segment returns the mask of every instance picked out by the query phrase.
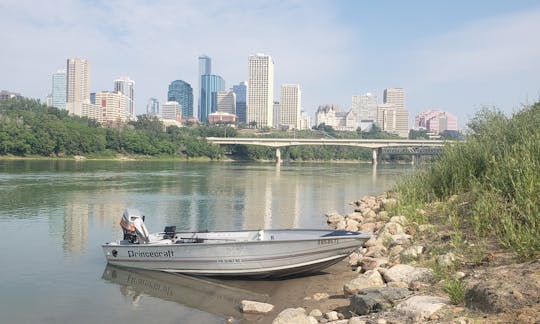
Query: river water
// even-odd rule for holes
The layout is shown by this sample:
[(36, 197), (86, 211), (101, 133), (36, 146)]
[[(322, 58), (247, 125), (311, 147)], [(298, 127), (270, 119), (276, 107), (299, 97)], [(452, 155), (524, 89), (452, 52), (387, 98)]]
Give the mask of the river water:
[[(164, 225), (176, 225), (178, 230), (222, 230), (276, 228), (326, 228), (324, 213), (332, 211), (347, 213), (352, 211), (349, 203), (368, 194), (377, 194), (389, 189), (399, 177), (411, 170), (411, 166), (383, 165), (374, 170), (370, 164), (292, 164), (279, 166), (261, 163), (211, 163), (114, 161), (0, 161), (0, 242), (2, 246), (0, 260), (0, 323), (145, 323), (157, 320), (161, 323), (222, 323), (230, 316), (241, 317), (233, 308), (240, 299), (271, 300), (277, 289), (264, 292), (252, 288), (260, 283), (243, 283), (187, 277), (107, 267), (101, 248), (102, 243), (121, 238), (122, 234), (118, 224), (123, 209), (129, 207), (141, 210), (151, 231), (161, 231)], [(286, 286), (286, 281), (281, 281), (279, 287)], [(266, 286), (279, 286), (274, 283)]]

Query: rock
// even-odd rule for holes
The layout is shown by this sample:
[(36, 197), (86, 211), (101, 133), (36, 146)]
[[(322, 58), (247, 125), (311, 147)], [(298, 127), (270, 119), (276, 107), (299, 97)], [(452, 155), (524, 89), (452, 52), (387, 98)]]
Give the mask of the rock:
[(392, 247), (391, 247), (389, 251), (389, 256), (391, 256), (391, 257), (399, 255), (404, 249), (401, 245), (396, 245)]
[(298, 307), (300, 308), (288, 308), (279, 313), (277, 317), (273, 320), (272, 324), (315, 324), (319, 322), (313, 317), (306, 315), (305, 309)]
[(428, 231), (434, 228), (434, 226), (430, 224), (423, 224), (418, 226), (418, 230), (419, 232), (423, 232)]
[(400, 245), (404, 245), (408, 243), (411, 238), (411, 235), (403, 233), (399, 233), (401, 234), (396, 234), (391, 236), (391, 246)]
[(378, 319), (376, 323), (379, 324), (387, 324), (387, 321), (383, 318), (379, 318), (381, 319)]
[(365, 242), (363, 246), (368, 248), (373, 246), (380, 245), (381, 242), (376, 238), (378, 237), (371, 237), (370, 239)]
[(368, 270), (363, 274), (345, 284), (343, 289), (344, 289), (345, 294), (354, 294), (365, 288), (380, 287), (384, 285), (384, 282), (379, 272), (374, 270)]
[(432, 270), (425, 268), (417, 268), (404, 264), (398, 264), (388, 269), (378, 269), (383, 276), (386, 282), (403, 281), (409, 284), (413, 281), (429, 281), (432, 277)]
[(467, 275), (463, 272), (459, 271), (455, 273), (453, 277), (456, 279), (458, 279), (458, 280), (463, 278)]
[(382, 221), (387, 221), (389, 218), (389, 213), (386, 211), (380, 211), (378, 214), (377, 219), (381, 220)]
[(359, 264), (360, 257), (359, 253), (355, 252), (354, 252), (350, 254), (348, 258), (348, 262), (349, 266), (355, 267), (356, 266)]
[(331, 225), (339, 223), (339, 222), (344, 220), (344, 217), (337, 213), (331, 213), (326, 215), (327, 217), (327, 224)]
[(351, 317), (348, 322), (348, 324), (366, 324), (366, 322), (359, 317)]
[(366, 257), (372, 257), (377, 258), (385, 256), (387, 252), (387, 250), (384, 246), (380, 245), (374, 245), (376, 246), (369, 247), (364, 255)]
[(447, 253), (443, 255), (440, 255), (437, 259), (438, 266), (439, 265), (445, 267), (449, 267), (453, 265), (456, 259), (454, 253), (450, 252)]
[(270, 313), (274, 309), (274, 305), (266, 303), (259, 302), (246, 300), (242, 300), (240, 304), (240, 308), (241, 312), (248, 314), (266, 314)]
[(309, 316), (316, 317), (314, 318), (321, 317), (322, 317), (323, 314), (322, 313), (319, 309), (313, 309), (309, 314)]
[(356, 221), (356, 222), (360, 223), (364, 220), (363, 219), (362, 213), (358, 212), (354, 212), (346, 215), (347, 219)]
[(329, 298), (329, 294), (327, 293), (317, 293), (313, 295), (313, 300), (317, 301), (321, 301), (320, 300)]
[(387, 285), (387, 287), (402, 288), (408, 289), (409, 287), (409, 285), (405, 282), (389, 282)]
[(342, 220), (337, 223), (335, 228), (338, 230), (345, 230), (346, 226), (347, 226), (345, 220)]
[(393, 235), (400, 234), (404, 234), (404, 230), (403, 226), (397, 223), (392, 222), (388, 222), (378, 231), (379, 235), (388, 234)]
[(365, 213), (363, 213), (363, 217), (366, 218), (371, 218), (375, 219), (377, 215), (376, 212), (371, 209), (367, 209)]
[(331, 311), (326, 313), (325, 312), (324, 317), (327, 319), (331, 321), (335, 321), (339, 319), (338, 314), (336, 311)]
[(354, 232), (358, 232), (358, 227), (356, 225), (352, 225), (352, 224), (350, 225), (346, 225), (345, 230), (348, 231)]
[(415, 259), (419, 257), (423, 252), (424, 251), (424, 247), (419, 245), (414, 245), (407, 248), (400, 253), (402, 257), (410, 259)]
[(393, 198), (384, 198), (386, 199), (382, 199), (380, 204), (382, 209), (387, 210), (397, 205), (397, 199)]
[(376, 223), (370, 222), (372, 223), (363, 223), (358, 225), (358, 231), (363, 232), (371, 232), (371, 233), (375, 232), (376, 228)]
[(362, 269), (366, 271), (369, 270), (373, 270), (377, 268), (382, 267), (388, 264), (388, 258), (384, 257), (375, 258), (371, 257), (363, 257), (358, 260), (358, 265), (362, 267)]
[(363, 315), (371, 313), (384, 311), (391, 308), (400, 300), (413, 294), (407, 289), (403, 288), (383, 287), (379, 288), (369, 288), (363, 290), (351, 297), (349, 310), (358, 315)]
[(398, 304), (396, 308), (399, 312), (403, 314), (413, 321), (420, 321), (428, 319), (432, 316), (443, 307), (448, 304), (449, 304), (449, 300), (445, 298), (432, 296), (414, 296)]
[(400, 225), (405, 226), (407, 223), (407, 218), (404, 216), (394, 216), (392, 217), (391, 217), (389, 222), (400, 224)]
[(419, 281), (411, 281), (408, 287), (411, 291), (419, 291), (424, 287), (427, 285)]

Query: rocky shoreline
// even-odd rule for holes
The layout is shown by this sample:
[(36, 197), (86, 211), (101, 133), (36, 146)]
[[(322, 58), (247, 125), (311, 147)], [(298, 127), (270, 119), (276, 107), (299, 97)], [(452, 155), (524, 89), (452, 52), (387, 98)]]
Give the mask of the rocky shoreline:
[[(275, 316), (273, 305), (251, 301), (241, 301), (240, 311), (247, 314), (267, 314), (274, 317), (273, 324), (295, 323), (328, 323), (337, 324), (443, 322), (452, 323), (503, 322), (525, 322), (534, 323), (540, 321), (540, 259), (524, 263), (490, 264), (462, 269), (467, 263), (457, 251), (434, 251), (425, 237), (433, 234), (444, 243), (446, 233), (434, 225), (416, 224), (402, 215), (391, 216), (392, 208), (398, 203), (397, 198), (386, 193), (378, 196), (367, 196), (352, 203), (354, 211), (344, 216), (334, 213), (326, 214), (327, 222), (331, 228), (355, 231), (372, 232), (377, 235), (366, 242), (362, 248), (350, 255), (347, 260), (348, 264), (357, 274), (355, 278), (343, 283), (343, 297), (349, 298), (349, 306), (333, 309), (299, 307), (287, 308)], [(332, 298), (326, 291), (304, 298), (317, 301)], [(441, 276), (441, 269), (452, 270), (449, 275)]]

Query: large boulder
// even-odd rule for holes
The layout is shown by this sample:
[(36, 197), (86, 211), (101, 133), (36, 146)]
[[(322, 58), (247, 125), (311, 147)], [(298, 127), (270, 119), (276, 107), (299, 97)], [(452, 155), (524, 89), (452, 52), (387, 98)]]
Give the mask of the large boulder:
[(413, 281), (418, 281), (425, 282), (431, 280), (433, 276), (431, 270), (427, 268), (419, 268), (413, 267), (409, 265), (403, 264), (398, 264), (388, 269), (384, 269), (380, 268), (379, 270), (384, 278), (386, 282), (390, 282), (399, 281), (405, 282), (409, 284)]
[(384, 282), (379, 272), (374, 270), (368, 270), (363, 274), (345, 284), (343, 289), (346, 294), (354, 294), (365, 288), (380, 287), (384, 285)]
[(446, 298), (431, 296), (414, 296), (400, 303), (396, 307), (396, 309), (410, 320), (417, 322), (428, 319), (443, 307), (448, 304), (449, 304), (449, 300)]
[(352, 312), (359, 315), (363, 315), (371, 313), (384, 311), (392, 308), (401, 300), (411, 295), (413, 293), (405, 288), (382, 287), (380, 288), (369, 288), (363, 290), (351, 297), (349, 309)]
[(250, 314), (266, 314), (270, 313), (274, 309), (274, 305), (266, 303), (259, 302), (247, 300), (242, 300), (240, 304), (240, 309), (243, 313)]
[(316, 324), (319, 322), (314, 317), (307, 315), (305, 309), (300, 307), (298, 308), (288, 308), (279, 313), (272, 323), (273, 324)]

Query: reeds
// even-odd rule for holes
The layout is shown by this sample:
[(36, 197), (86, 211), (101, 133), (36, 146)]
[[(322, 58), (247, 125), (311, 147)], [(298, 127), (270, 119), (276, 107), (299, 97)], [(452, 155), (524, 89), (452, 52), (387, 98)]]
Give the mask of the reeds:
[(509, 118), (500, 112), (492, 109), (485, 109), (479, 112), (469, 125), (471, 132), (465, 142), (447, 146), (437, 160), (426, 168), (399, 182), (396, 188), (401, 197), (399, 209), (405, 213), (412, 213), (412, 219), (418, 222), (429, 222), (434, 220), (424, 215), (421, 217), (413, 212), (422, 205), (436, 201), (445, 203), (451, 195), (467, 196), (467, 211), (459, 214), (457, 227), (463, 230), (472, 230), (479, 239), (493, 235), (505, 246), (512, 249), (520, 259), (533, 259), (540, 254), (540, 101), (532, 106), (525, 108)]

